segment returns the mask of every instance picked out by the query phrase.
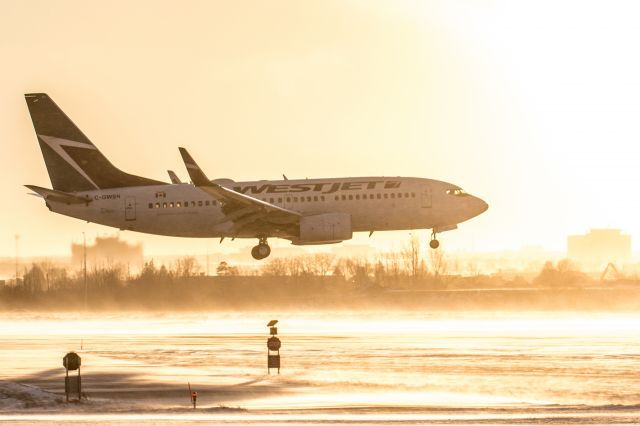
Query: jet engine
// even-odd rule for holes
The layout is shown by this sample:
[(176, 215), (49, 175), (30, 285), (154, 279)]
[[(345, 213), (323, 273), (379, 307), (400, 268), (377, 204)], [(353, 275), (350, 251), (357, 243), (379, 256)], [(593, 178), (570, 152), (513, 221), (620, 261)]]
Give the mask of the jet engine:
[(300, 237), (296, 240), (292, 240), (293, 244), (300, 245), (323, 244), (340, 242), (344, 240), (352, 239), (351, 215), (347, 213), (327, 213), (323, 214), (305, 216), (300, 219)]

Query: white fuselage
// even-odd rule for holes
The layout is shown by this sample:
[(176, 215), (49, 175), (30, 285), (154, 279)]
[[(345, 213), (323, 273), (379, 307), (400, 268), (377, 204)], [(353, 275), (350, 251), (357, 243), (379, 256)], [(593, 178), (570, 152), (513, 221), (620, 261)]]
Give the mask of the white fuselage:
[[(217, 180), (220, 185), (283, 208), (299, 212), (304, 216), (325, 213), (347, 213), (351, 215), (352, 232), (363, 232), (430, 228), (446, 230), (485, 211), (488, 206), (482, 200), (467, 194), (461, 196), (451, 195), (457, 186), (441, 181), (418, 178), (363, 177), (359, 178), (341, 178), (240, 182)], [(54, 212), (96, 223), (121, 229), (153, 234), (186, 237), (258, 237), (253, 233), (241, 233), (232, 236), (233, 223), (223, 212), (221, 204), (204, 191), (190, 184), (182, 184), (130, 187), (80, 192), (74, 194), (92, 201), (85, 204), (68, 204), (48, 200), (48, 207)], [(296, 236), (275, 234), (268, 236), (286, 238)]]

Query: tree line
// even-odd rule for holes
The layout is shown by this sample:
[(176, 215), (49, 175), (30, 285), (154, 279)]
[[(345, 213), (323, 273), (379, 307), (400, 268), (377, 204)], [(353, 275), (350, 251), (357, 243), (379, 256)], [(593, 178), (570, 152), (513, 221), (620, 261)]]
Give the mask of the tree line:
[[(223, 261), (217, 265), (216, 275), (220, 277), (290, 277), (294, 278), (317, 277), (332, 277), (357, 284), (370, 284), (384, 287), (407, 286), (421, 282), (437, 286), (445, 285), (455, 277), (449, 274), (450, 263), (441, 249), (428, 251), (426, 257), (422, 254), (419, 240), (413, 236), (401, 250), (382, 253), (372, 259), (365, 257), (339, 257), (331, 253), (320, 253), (286, 257), (274, 257), (257, 267), (243, 267)], [(30, 294), (76, 288), (87, 286), (97, 289), (144, 283), (169, 283), (203, 275), (203, 269), (194, 256), (187, 256), (178, 259), (168, 267), (163, 264), (157, 267), (153, 260), (146, 262), (140, 271), (131, 274), (126, 265), (115, 263), (92, 267), (85, 272), (82, 268), (71, 270), (47, 261), (37, 262), (28, 267), (15, 287), (19, 287), (23, 292)], [(567, 259), (555, 263), (546, 262), (539, 274), (531, 283), (540, 286), (552, 286), (571, 285), (591, 281), (587, 275), (577, 270)]]

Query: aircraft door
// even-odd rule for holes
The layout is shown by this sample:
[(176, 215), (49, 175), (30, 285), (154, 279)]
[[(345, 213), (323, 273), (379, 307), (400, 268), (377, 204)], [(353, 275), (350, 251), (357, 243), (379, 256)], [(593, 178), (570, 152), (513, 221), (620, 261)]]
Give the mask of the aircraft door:
[(431, 208), (432, 206), (432, 195), (430, 185), (425, 183), (426, 184), (422, 184), (421, 193), (421, 207), (424, 208)]
[(136, 207), (135, 198), (133, 197), (125, 197), (125, 220), (130, 221), (136, 220)]

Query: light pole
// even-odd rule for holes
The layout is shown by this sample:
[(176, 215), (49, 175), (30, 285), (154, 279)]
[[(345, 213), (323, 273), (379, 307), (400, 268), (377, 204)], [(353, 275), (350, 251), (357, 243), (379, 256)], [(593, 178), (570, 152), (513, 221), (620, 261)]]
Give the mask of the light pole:
[(88, 299), (87, 276), (87, 269), (86, 246), (86, 239), (85, 232), (83, 232), (83, 268), (84, 290), (84, 299), (85, 311), (89, 310), (88, 309)]
[(19, 238), (20, 238), (19, 234), (15, 234), (15, 284), (18, 285), (19, 263), (19, 253), (18, 248), (19, 250)]
[(209, 274), (209, 254), (208, 245), (207, 243), (206, 250), (206, 275), (208, 278)]

